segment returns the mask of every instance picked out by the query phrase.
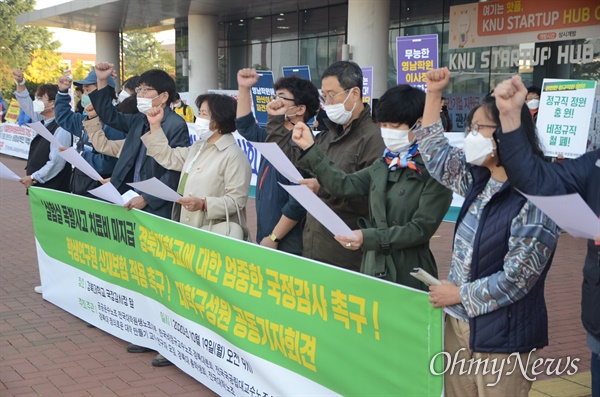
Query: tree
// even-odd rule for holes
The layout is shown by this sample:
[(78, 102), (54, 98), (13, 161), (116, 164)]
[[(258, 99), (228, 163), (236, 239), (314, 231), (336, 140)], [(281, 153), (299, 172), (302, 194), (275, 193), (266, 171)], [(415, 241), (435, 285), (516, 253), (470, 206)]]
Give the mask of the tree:
[[(52, 34), (45, 27), (29, 26), (21, 25), (16, 23), (16, 16), (22, 14), (33, 11), (35, 2), (30, 0), (0, 0), (0, 40), (0, 48), (1, 52), (0, 63), (0, 89), (6, 94), (12, 93), (14, 86), (14, 82), (12, 76), (12, 69), (24, 69), (31, 63), (34, 50), (38, 49), (52, 52), (57, 50), (60, 45), (58, 41), (53, 41)], [(10, 95), (4, 97), (10, 99)]]
[(150, 69), (161, 69), (174, 76), (175, 74), (175, 59), (173, 55), (163, 48), (162, 42), (158, 41), (153, 34), (144, 30), (127, 32), (123, 34), (123, 52), (124, 80), (134, 75), (140, 75), (144, 72)]
[(62, 76), (64, 72), (63, 67), (61, 67), (62, 58), (58, 52), (45, 49), (35, 48), (32, 55), (32, 60), (25, 70), (25, 73), (30, 81), (39, 84), (49, 84), (47, 83), (55, 84), (60, 76)]
[(73, 81), (77, 81), (82, 80), (92, 71), (93, 67), (92, 65), (85, 65), (82, 60), (77, 60), (75, 65), (71, 70), (73, 78)]

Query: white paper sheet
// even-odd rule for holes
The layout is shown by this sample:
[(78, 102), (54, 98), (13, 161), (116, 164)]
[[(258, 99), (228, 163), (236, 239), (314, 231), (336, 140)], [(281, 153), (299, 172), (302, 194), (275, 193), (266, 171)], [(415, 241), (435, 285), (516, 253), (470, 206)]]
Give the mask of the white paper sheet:
[(331, 209), (316, 195), (307, 187), (304, 185), (288, 186), (280, 183), (281, 187), (294, 197), (310, 213), (331, 232), (335, 235), (350, 237), (355, 237), (355, 235), (352, 231), (335, 212)]
[(252, 145), (260, 151), (261, 155), (265, 157), (282, 175), (292, 182), (299, 183), (300, 179), (304, 179), (296, 168), (276, 143), (272, 142), (268, 143), (251, 142)]
[(78, 152), (72, 147), (71, 147), (63, 151), (59, 151), (59, 155), (75, 167), (94, 180), (98, 181), (102, 178), (98, 173)]
[(133, 190), (130, 189), (123, 194), (121, 196), (123, 200), (124, 204), (125, 204), (132, 199), (139, 196), (139, 194)]
[(574, 194), (555, 196), (534, 196), (521, 193), (555, 222), (560, 227), (575, 237), (582, 237), (593, 240), (595, 236), (600, 236), (600, 220), (582, 198), (579, 194)]
[(62, 145), (47, 128), (39, 122), (35, 122), (37, 123), (27, 123), (26, 125), (34, 130), (36, 133), (41, 135), (52, 144), (57, 145), (55, 146), (61, 147)]
[(0, 162), (0, 178), (5, 179), (16, 181), (20, 181), (21, 177), (20, 177), (7, 167), (7, 166)]
[(114, 185), (110, 183), (106, 183), (94, 189), (87, 191), (90, 193), (100, 198), (112, 203), (119, 205), (124, 205), (126, 202)]
[(175, 202), (183, 197), (173, 190), (168, 186), (155, 177), (144, 181), (133, 183), (129, 183), (127, 184), (137, 190), (167, 201)]

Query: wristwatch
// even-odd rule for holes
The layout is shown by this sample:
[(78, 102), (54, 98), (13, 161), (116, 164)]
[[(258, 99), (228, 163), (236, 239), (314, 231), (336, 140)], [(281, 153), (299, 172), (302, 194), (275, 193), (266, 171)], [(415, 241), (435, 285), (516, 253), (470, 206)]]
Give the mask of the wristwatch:
[(272, 233), (269, 236), (269, 237), (273, 242), (278, 243), (282, 240), (278, 239), (276, 235)]

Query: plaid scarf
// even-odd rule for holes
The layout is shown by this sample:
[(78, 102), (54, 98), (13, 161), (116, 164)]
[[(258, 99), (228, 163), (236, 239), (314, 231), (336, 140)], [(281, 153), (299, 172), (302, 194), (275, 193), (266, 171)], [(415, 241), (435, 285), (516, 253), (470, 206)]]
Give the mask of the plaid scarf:
[(416, 163), (411, 159), (419, 154), (418, 145), (416, 142), (405, 152), (404, 151), (399, 153), (393, 152), (386, 148), (383, 153), (382, 161), (386, 162), (388, 164), (388, 168), (390, 172), (395, 171), (401, 168), (408, 168), (414, 170), (421, 175), (422, 171), (418, 168)]

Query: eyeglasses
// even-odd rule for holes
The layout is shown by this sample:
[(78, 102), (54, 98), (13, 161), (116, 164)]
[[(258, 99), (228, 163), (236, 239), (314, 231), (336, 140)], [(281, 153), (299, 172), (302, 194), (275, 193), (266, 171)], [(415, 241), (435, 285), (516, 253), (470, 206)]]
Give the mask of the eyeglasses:
[(480, 129), (483, 128), (491, 128), (495, 130), (498, 126), (496, 125), (481, 124), (477, 123), (474, 123), (468, 126), (466, 132), (474, 132), (479, 133)]
[(294, 99), (285, 97), (281, 95), (274, 95), (270, 97), (271, 102), (272, 101), (274, 101), (278, 99), (282, 99), (288, 101), (295, 102), (295, 100)]
[(328, 94), (320, 97), (322, 104), (331, 104), (334, 102), (335, 98), (336, 97), (342, 94), (351, 90), (352, 88), (348, 89), (346, 89), (336, 94)]
[(149, 91), (155, 91), (156, 89), (149, 87), (136, 87), (135, 90), (136, 94), (140, 94), (144, 95)]

